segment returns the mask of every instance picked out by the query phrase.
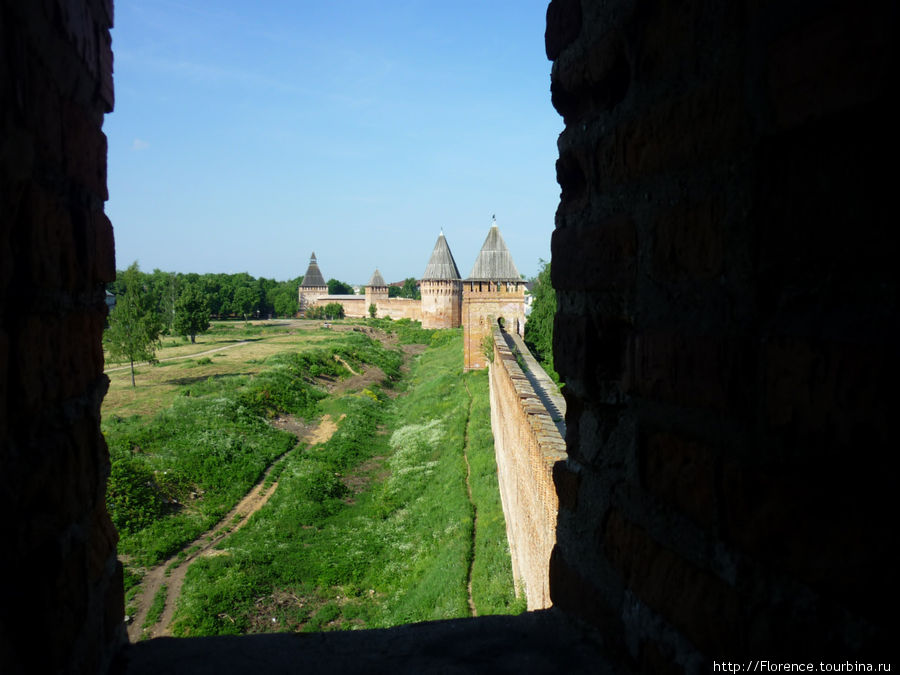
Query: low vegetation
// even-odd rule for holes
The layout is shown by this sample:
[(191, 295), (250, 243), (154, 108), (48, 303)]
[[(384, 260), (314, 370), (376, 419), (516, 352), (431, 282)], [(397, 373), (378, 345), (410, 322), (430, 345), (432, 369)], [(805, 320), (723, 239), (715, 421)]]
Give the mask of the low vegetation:
[[(107, 502), (120, 534), (119, 552), (125, 557), (130, 599), (144, 569), (175, 555), (224, 516), (274, 462), (268, 481), (279, 481), (273, 497), (246, 524), (219, 543), (219, 555), (198, 558), (188, 569), (172, 628), (178, 636), (390, 626), (407, 622), (469, 615), (467, 578), (473, 557), (471, 593), (478, 614), (518, 612), (525, 608), (515, 600), (493, 454), (486, 373), (462, 374), (461, 331), (429, 331), (408, 320), (365, 319), (353, 330), (266, 328), (260, 326), (216, 325), (190, 349), (206, 348), (227, 336), (236, 349), (192, 359), (186, 343), (170, 342), (137, 386), (149, 415), (128, 415), (129, 400), (112, 398), (118, 405), (104, 404), (104, 427), (112, 462)], [(312, 421), (326, 412), (340, 423), (328, 442), (308, 448), (296, 445), (296, 437), (271, 425), (270, 419), (289, 416)], [(421, 344), (410, 373), (402, 370), (403, 354), (364, 334), (373, 330), (389, 332), (395, 345)], [(381, 381), (329, 395), (326, 386), (374, 367)], [(169, 348), (188, 358), (165, 363)], [(466, 492), (466, 456), (470, 467), (471, 503)], [(126, 373), (115, 372), (112, 392)], [(150, 376), (169, 370), (165, 379)]]

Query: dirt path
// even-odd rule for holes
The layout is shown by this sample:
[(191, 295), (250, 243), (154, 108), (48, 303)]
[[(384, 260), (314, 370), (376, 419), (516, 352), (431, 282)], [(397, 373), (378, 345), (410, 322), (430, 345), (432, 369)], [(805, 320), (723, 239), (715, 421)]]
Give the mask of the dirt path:
[(472, 492), (470, 480), (471, 470), (468, 457), (469, 437), (469, 426), (473, 403), (473, 397), (469, 389), (467, 380), (464, 379), (465, 388), (469, 398), (469, 403), (466, 418), (464, 436), (463, 456), (466, 466), (466, 482), (467, 496), (471, 506), (473, 515), (473, 522), (471, 543), (472, 549), (467, 572), (467, 584), (468, 604), (472, 617), (478, 616), (472, 593), (472, 578), (475, 555), (477, 524), (478, 519), (477, 508), (472, 496)]
[[(141, 589), (136, 599), (137, 611), (128, 626), (128, 635), (131, 643), (147, 637), (171, 636), (171, 625), (177, 600), (180, 596), (181, 590), (188, 567), (196, 558), (220, 554), (214, 547), (227, 536), (245, 525), (249, 518), (266, 504), (278, 486), (277, 480), (266, 489), (265, 485), (266, 479), (276, 464), (287, 455), (287, 451), (272, 463), (261, 479), (235, 507), (213, 528), (184, 547), (182, 553), (189, 551), (179, 562), (180, 553), (147, 571), (141, 583)], [(273, 425), (292, 431), (298, 436), (298, 444), (305, 443), (314, 445), (326, 442), (338, 428), (336, 424), (327, 413), (314, 428), (299, 423), (296, 419), (290, 417), (277, 419)], [(166, 598), (162, 615), (156, 623), (145, 630), (143, 626), (154, 599), (165, 583)], [(165, 572), (171, 566), (168, 577)]]
[[(165, 362), (188, 359), (213, 353), (229, 349), (249, 343), (251, 341), (245, 340), (236, 343), (196, 353), (160, 359), (160, 363)], [(105, 369), (104, 373), (106, 373), (129, 369), (131, 365), (124, 365)]]
[(335, 353), (334, 359), (342, 364), (351, 374), (355, 376), (360, 374), (355, 371), (349, 364), (348, 362), (341, 357)]

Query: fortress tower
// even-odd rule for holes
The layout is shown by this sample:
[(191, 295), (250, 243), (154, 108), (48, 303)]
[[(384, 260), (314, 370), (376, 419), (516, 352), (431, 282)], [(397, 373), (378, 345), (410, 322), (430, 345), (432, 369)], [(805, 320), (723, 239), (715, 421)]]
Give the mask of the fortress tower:
[(442, 231), (438, 238), (420, 283), (422, 318), (422, 326), (429, 329), (446, 328), (454, 328), (461, 325), (461, 307), (462, 285), (461, 278), (456, 264)]
[(310, 259), (309, 265), (298, 291), (299, 311), (303, 312), (321, 298), (328, 295), (328, 288), (323, 276), (318, 266), (315, 253), (313, 252)]
[(368, 314), (368, 308), (374, 303), (376, 307), (384, 305), (389, 298), (389, 292), (387, 284), (377, 267), (365, 288), (365, 310)]
[(525, 318), (524, 284), (494, 219), (490, 230), (468, 278), (463, 281), (462, 320), (464, 331), (464, 370), (484, 369), (487, 359), (483, 347), (484, 338), (491, 335), (493, 327), (501, 318), (507, 331), (523, 334)]

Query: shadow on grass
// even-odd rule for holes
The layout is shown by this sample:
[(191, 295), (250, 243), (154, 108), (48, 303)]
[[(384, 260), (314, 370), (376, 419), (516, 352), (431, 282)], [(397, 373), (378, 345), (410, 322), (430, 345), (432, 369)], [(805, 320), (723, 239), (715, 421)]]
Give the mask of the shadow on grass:
[(162, 382), (165, 384), (182, 386), (195, 384), (203, 382), (204, 383), (211, 380), (215, 381), (245, 377), (251, 373), (236, 373), (209, 375), (175, 378)]

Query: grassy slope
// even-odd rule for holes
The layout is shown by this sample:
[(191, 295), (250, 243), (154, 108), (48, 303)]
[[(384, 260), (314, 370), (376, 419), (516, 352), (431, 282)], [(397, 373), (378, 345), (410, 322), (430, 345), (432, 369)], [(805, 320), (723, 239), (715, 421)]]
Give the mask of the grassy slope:
[(472, 549), (472, 509), (466, 496), (463, 453), (467, 424), (474, 497), (479, 512), (473, 591), (479, 614), (521, 610), (513, 598), (509, 558), (497, 489), (487, 404), (487, 380), (483, 373), (466, 376), (474, 398), (471, 411), (461, 368), (461, 339), (459, 332), (439, 334), (434, 346), (419, 357), (410, 377), (407, 395), (390, 402), (383, 396), (353, 395), (326, 402), (333, 417), (340, 411), (347, 415), (328, 444), (288, 455), (275, 497), (245, 527), (223, 543), (223, 555), (200, 560), (190, 567), (176, 617), (175, 634), (190, 635), (285, 630), (388, 626), (406, 622), (468, 615), (466, 577)]

